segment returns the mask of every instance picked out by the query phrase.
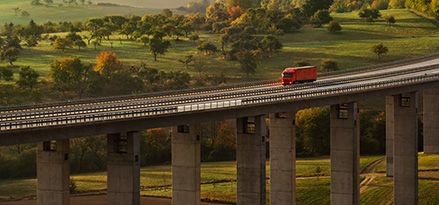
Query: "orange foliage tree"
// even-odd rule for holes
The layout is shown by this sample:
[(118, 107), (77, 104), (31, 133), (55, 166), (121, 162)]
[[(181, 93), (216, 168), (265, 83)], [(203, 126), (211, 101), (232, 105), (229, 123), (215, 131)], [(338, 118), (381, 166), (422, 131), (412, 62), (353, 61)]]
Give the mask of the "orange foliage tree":
[(98, 61), (97, 64), (94, 68), (95, 71), (98, 72), (103, 75), (108, 76), (113, 73), (118, 71), (122, 70), (123, 66), (123, 65), (122, 61), (118, 60), (115, 53), (107, 52), (102, 51), (100, 55), (95, 57)]
[(244, 12), (239, 5), (235, 7), (233, 7), (231, 8), (227, 10), (227, 11), (229, 18), (230, 21), (233, 21), (241, 16)]

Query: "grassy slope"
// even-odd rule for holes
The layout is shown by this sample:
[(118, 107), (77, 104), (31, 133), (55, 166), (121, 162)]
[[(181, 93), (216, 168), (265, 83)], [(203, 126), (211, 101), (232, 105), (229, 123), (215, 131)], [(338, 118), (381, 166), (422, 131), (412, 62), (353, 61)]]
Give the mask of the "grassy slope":
[[(123, 7), (113, 7), (91, 6), (84, 5), (70, 6), (65, 5), (60, 7), (56, 4), (49, 6), (34, 6), (30, 5), (30, 1), (11, 1), (5, 4), (2, 1), (0, 8), (0, 24), (2, 25), (6, 22), (12, 22), (15, 24), (23, 24), (27, 23), (32, 19), (37, 22), (44, 23), (51, 19), (52, 22), (71, 21), (79, 20), (84, 21), (88, 18), (93, 17), (100, 17), (112, 14), (118, 14), (127, 16), (134, 15), (156, 14), (161, 13), (162, 9), (149, 9), (145, 8)], [(11, 8), (15, 8), (17, 7), (30, 13), (30, 17), (24, 17), (16, 16), (14, 10)]]
[[(340, 21), (344, 29), (338, 34), (331, 34), (324, 28), (304, 28), (296, 33), (280, 36), (285, 48), (271, 58), (263, 60), (255, 75), (243, 80), (256, 80), (277, 78), (283, 69), (290, 66), (295, 60), (303, 60), (317, 66), (324, 60), (331, 58), (337, 61), (340, 69), (346, 69), (415, 57), (437, 52), (439, 47), (436, 42), (437, 38), (429, 36), (438, 34), (434, 26), (426, 20), (420, 18), (405, 10), (392, 10), (390, 11), (382, 11), (384, 15), (391, 14), (397, 17), (397, 25), (389, 26), (381, 20), (372, 25), (359, 20), (356, 13), (333, 14), (335, 20)], [(150, 53), (138, 43), (124, 40), (122, 45), (116, 40), (124, 36), (112, 36), (114, 49), (110, 49), (110, 44), (107, 40), (103, 40), (103, 45), (99, 47), (97, 51), (91, 46), (79, 52), (76, 48), (67, 49), (65, 54), (54, 50), (48, 41), (44, 41), (30, 52), (26, 50), (22, 50), (22, 55), (15, 64), (20, 65), (28, 65), (37, 70), (43, 75), (48, 72), (50, 68), (49, 64), (56, 58), (67, 56), (80, 56), (85, 62), (96, 63), (95, 57), (100, 51), (115, 52), (119, 58), (127, 65), (139, 65), (141, 60), (150, 66), (165, 70), (181, 70), (185, 69), (184, 65), (176, 61), (187, 55), (196, 53), (196, 43), (191, 42), (184, 38), (183, 42), (173, 42), (172, 46), (164, 56), (159, 57), (157, 62), (154, 62)], [(245, 76), (240, 70), (237, 61), (222, 61), (219, 56), (207, 56), (209, 63), (205, 70), (209, 74), (217, 74), (219, 69), (223, 69), (228, 76)], [(382, 59), (378, 59), (370, 50), (371, 45), (382, 41), (389, 49), (389, 53), (384, 55)], [(201, 33), (202, 40), (217, 42), (218, 34)], [(395, 38), (398, 37), (409, 37), (411, 36), (419, 36), (415, 38)], [(193, 75), (195, 72), (190, 71)]]

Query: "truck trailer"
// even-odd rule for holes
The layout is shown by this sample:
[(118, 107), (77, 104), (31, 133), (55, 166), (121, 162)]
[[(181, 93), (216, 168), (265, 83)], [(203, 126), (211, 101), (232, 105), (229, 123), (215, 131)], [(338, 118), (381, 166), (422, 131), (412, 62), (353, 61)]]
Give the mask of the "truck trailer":
[(290, 85), (298, 83), (308, 82), (312, 82), (316, 80), (317, 78), (317, 74), (316, 67), (314, 66), (303, 66), (305, 67), (290, 68), (286, 68), (282, 73), (282, 85)]

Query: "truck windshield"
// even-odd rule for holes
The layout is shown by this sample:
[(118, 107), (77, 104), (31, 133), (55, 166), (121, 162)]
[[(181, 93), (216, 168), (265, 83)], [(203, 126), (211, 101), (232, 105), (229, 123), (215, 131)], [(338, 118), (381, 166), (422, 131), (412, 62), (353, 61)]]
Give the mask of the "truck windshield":
[(293, 73), (283, 73), (283, 77), (292, 77), (293, 75)]

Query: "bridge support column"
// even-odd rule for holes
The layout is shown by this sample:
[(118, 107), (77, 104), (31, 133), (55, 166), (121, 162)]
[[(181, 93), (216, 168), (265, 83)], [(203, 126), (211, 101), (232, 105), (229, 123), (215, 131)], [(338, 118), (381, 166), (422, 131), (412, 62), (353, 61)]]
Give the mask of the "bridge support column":
[(417, 117), (417, 102), (418, 92), (413, 92), (409, 93), (406, 93), (394, 96), (394, 204), (417, 204), (418, 200), (418, 154), (417, 150), (418, 148)]
[(394, 111), (393, 109), (394, 105), (394, 101), (393, 96), (386, 96), (386, 109), (385, 113), (386, 117), (386, 176), (389, 177), (393, 177), (393, 158), (394, 152), (393, 154), (394, 146), (394, 132), (393, 134), (394, 128)]
[(107, 138), (107, 193), (108, 191), (107, 200), (107, 205), (117, 205), (121, 204), (128, 205), (139, 205), (140, 203), (140, 150), (139, 146), (140, 134), (139, 132), (129, 132), (124, 135), (120, 133), (113, 134), (109, 134)]
[(69, 139), (62, 140), (43, 142), (38, 142), (37, 145), (38, 149), (37, 156), (37, 176), (38, 180), (37, 197), (37, 203), (40, 205), (67, 205), (70, 203), (69, 194), (69, 176), (70, 172), (69, 161)]
[(331, 106), (330, 121), (330, 137), (331, 165), (331, 204), (338, 205), (349, 205), (360, 205), (359, 194), (359, 159), (360, 155), (359, 148), (359, 118), (357, 104), (357, 102), (350, 103)]
[(296, 156), (295, 139), (295, 112), (289, 112), (283, 113), (270, 114), (270, 204), (275, 205), (289, 204), (291, 205), (296, 204), (296, 195), (295, 172), (295, 160)]
[(193, 124), (189, 125), (182, 125), (173, 127), (172, 134), (172, 205), (199, 205), (201, 202), (200, 189), (201, 191), (201, 172), (200, 168), (201, 160), (201, 128), (200, 124)]
[(237, 118), (237, 204), (244, 204), (261, 205), (266, 204), (266, 169), (265, 165), (266, 154), (265, 135), (266, 131), (265, 122), (265, 115), (260, 115), (260, 116), (241, 118)]
[(439, 103), (438, 105), (439, 99), (439, 87), (434, 89), (424, 90), (424, 126), (423, 130), (424, 142), (423, 140), (424, 146), (424, 154), (439, 154)]

